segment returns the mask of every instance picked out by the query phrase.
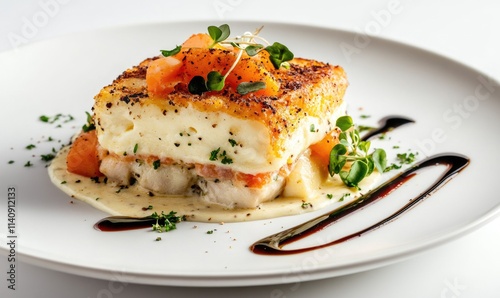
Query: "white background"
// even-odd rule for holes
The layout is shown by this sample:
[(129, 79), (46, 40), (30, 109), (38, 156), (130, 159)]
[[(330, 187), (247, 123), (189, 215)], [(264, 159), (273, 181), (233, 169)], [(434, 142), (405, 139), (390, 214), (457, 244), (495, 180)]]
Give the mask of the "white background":
[[(212, 20), (215, 25), (233, 20), (257, 20), (289, 22), (318, 25), (366, 33), (406, 43), (430, 50), (459, 61), (476, 69), (500, 81), (500, 4), (492, 0), (468, 1), (417, 1), (393, 0), (335, 1), (293, 0), (289, 1), (253, 0), (146, 1), (118, 0), (32, 0), (16, 1), (0, 0), (0, 51), (7, 51), (39, 41), (78, 32), (116, 26), (183, 20)], [(262, 287), (238, 288), (190, 288), (137, 285), (74, 276), (21, 263), (18, 273), (19, 289), (15, 292), (7, 291), (4, 279), (0, 280), (0, 296), (25, 297), (240, 297), (458, 297), (500, 297), (500, 219), (498, 218), (482, 228), (453, 242), (423, 253), (409, 260), (371, 271), (324, 280)], [(396, 12), (387, 14), (391, 9)]]

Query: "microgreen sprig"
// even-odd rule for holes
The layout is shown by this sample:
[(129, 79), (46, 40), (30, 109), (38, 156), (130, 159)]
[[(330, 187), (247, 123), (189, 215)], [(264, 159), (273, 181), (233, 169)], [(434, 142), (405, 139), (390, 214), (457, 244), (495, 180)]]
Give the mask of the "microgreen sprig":
[[(341, 130), (339, 137), (339, 143), (333, 147), (330, 153), (330, 157), (328, 169), (331, 176), (338, 174), (343, 182), (350, 187), (355, 187), (359, 189), (359, 184), (363, 179), (371, 174), (375, 168), (382, 174), (387, 164), (386, 153), (383, 149), (375, 149), (371, 154), (369, 151), (371, 145), (370, 141), (362, 141), (360, 137), (359, 132), (354, 126), (353, 119), (349, 116), (343, 116), (337, 119), (336, 124)], [(344, 170), (344, 166), (349, 162), (351, 163), (348, 171)]]

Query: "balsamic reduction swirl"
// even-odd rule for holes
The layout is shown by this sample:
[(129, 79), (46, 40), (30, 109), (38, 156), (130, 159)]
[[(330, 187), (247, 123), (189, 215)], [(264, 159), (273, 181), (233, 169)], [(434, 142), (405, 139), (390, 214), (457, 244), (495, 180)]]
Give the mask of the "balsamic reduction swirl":
[[(279, 255), (300, 253), (338, 244), (367, 233), (380, 227), (394, 220), (423, 200), (431, 195), (439, 189), (468, 165), (470, 161), (467, 157), (454, 153), (447, 153), (433, 156), (422, 161), (385, 183), (354, 201), (327, 214), (318, 217), (299, 225), (262, 239), (253, 244), (250, 248), (254, 253), (269, 255)], [(447, 169), (437, 180), (418, 196), (410, 201), (400, 209), (386, 218), (368, 227), (356, 232), (328, 243), (315, 246), (289, 250), (282, 249), (285, 245), (311, 235), (336, 222), (346, 216), (381, 199), (408, 181), (417, 174), (418, 170), (437, 165), (446, 165)]]

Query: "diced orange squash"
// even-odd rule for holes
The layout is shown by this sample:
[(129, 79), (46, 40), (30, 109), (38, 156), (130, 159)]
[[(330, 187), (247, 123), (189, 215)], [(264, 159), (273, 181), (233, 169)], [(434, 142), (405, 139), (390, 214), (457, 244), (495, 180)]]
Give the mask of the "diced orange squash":
[(332, 149), (335, 145), (339, 143), (337, 134), (336, 134), (334, 129), (334, 131), (326, 135), (321, 141), (310, 146), (311, 152), (311, 154), (315, 156), (319, 160), (322, 165), (328, 165), (329, 163), (330, 157), (330, 153)]
[(146, 75), (146, 81), (149, 94), (154, 94), (158, 96), (164, 96), (172, 92), (177, 84), (182, 81), (180, 75), (180, 71), (183, 65), (182, 61), (174, 57), (162, 57), (152, 61), (149, 66)]
[[(181, 52), (169, 57), (162, 57), (152, 61), (147, 69), (146, 80), (149, 93), (159, 97), (163, 97), (172, 92), (178, 83), (183, 83), (187, 85), (194, 76), (202, 76), (205, 80), (211, 71), (217, 71), (223, 75), (227, 73), (236, 60), (238, 55), (238, 49), (230, 47), (227, 48), (218, 44), (212, 48), (213, 40), (208, 34), (204, 33), (192, 34), (183, 44)], [(225, 86), (231, 88), (235, 91), (240, 83), (245, 82), (264, 82), (267, 88), (251, 93), (259, 96), (273, 96), (277, 95), (280, 86), (278, 82), (271, 73), (274, 68), (269, 59), (269, 53), (264, 50), (255, 56), (250, 57), (245, 53), (226, 79)]]
[(189, 37), (182, 45), (182, 48), (208, 48), (212, 45), (214, 41), (213, 40), (208, 34), (204, 33), (197, 33), (199, 34), (194, 34)]
[(92, 177), (103, 176), (99, 169), (100, 162), (98, 156), (97, 147), (98, 143), (96, 131), (93, 130), (88, 132), (82, 132), (76, 139), (72, 145), (66, 159), (67, 165), (67, 170), (72, 173), (87, 177)]

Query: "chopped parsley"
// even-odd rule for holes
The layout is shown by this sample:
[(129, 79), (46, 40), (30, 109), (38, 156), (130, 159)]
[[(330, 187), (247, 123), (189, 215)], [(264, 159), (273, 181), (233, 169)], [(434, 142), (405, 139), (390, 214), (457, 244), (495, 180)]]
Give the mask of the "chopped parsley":
[(164, 232), (168, 232), (172, 230), (176, 229), (176, 224), (184, 220), (185, 220), (184, 216), (179, 216), (175, 215), (178, 213), (171, 211), (167, 214), (166, 214), (162, 211), (163, 212), (159, 215), (156, 211), (150, 216), (151, 218), (156, 219), (156, 223), (152, 225), (153, 232), (154, 231), (156, 231), (160, 233)]
[(233, 139), (228, 139), (228, 141), (231, 145), (233, 147), (237, 146), (239, 144)]
[(228, 156), (226, 151), (225, 150), (221, 152), (220, 153), (221, 149), (220, 147), (212, 151), (211, 152), (209, 159), (209, 160), (214, 161), (220, 160), (219, 159), (219, 158), (221, 159), (221, 163), (224, 164), (231, 164), (233, 163), (233, 159)]
[(220, 147), (216, 149), (212, 151), (211, 151), (210, 155), (209, 160), (214, 161), (216, 161), (218, 159), (218, 155), (220, 151)]
[(35, 147), (36, 149), (36, 145), (32, 144), (30, 144), (26, 146), (25, 149), (30, 150), (34, 149)]
[(42, 153), (41, 157), (41, 161), (42, 160), (46, 162), (50, 161), (55, 158), (55, 155), (53, 154), (47, 154), (43, 155)]
[(350, 193), (344, 193), (339, 199), (338, 201), (340, 202), (344, 201), (344, 199), (350, 196)]
[[(57, 122), (61, 119), (63, 123), (66, 123), (74, 120), (74, 118), (72, 115), (68, 114), (63, 114), (59, 113), (51, 117), (46, 115), (41, 115), (39, 118), (40, 121), (45, 123), (49, 123), (52, 124)], [(60, 125), (59, 123), (58, 128)]]
[(411, 153), (398, 153), (396, 156), (398, 163), (393, 163), (385, 168), (383, 172), (388, 172), (392, 170), (396, 170), (401, 169), (403, 165), (408, 165), (414, 163), (417, 157), (418, 153), (419, 152), (415, 153), (409, 152)]
[(314, 124), (311, 124), (310, 127), (310, 132), (316, 132), (316, 129)]
[(222, 151), (224, 152), (221, 154), (222, 159), (221, 162), (223, 164), (232, 164), (233, 162), (233, 160), (226, 155), (226, 151)]
[(397, 156), (396, 156), (398, 160), (401, 164), (410, 164), (414, 162), (417, 154), (413, 153), (399, 153), (401, 154), (397, 154)]
[(87, 116), (87, 123), (82, 126), (82, 130), (85, 132), (88, 132), (92, 130), (95, 130), (96, 128), (91, 114), (87, 112), (85, 112)]
[(311, 208), (314, 206), (309, 202), (303, 202), (301, 206), (303, 209)]
[(159, 168), (161, 164), (161, 162), (158, 158), (158, 160), (155, 160), (153, 163), (153, 167), (155, 170)]

